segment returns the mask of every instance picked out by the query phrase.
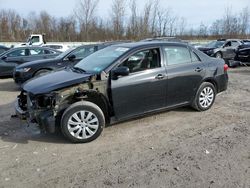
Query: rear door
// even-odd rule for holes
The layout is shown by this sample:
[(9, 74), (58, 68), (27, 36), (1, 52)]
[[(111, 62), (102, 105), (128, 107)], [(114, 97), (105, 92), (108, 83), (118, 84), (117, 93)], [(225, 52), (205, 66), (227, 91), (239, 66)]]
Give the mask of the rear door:
[(164, 46), (163, 49), (167, 62), (168, 87), (167, 88), (167, 106), (171, 107), (172, 106), (188, 103), (194, 98), (196, 91), (204, 77), (205, 76), (206, 66), (199, 58), (194, 52), (187, 47), (183, 46)]
[(140, 50), (134, 53), (124, 60), (119, 66), (125, 66), (129, 68), (130, 74), (127, 76), (120, 77), (116, 80), (111, 80), (112, 100), (116, 118), (118, 119), (122, 119), (137, 115), (157, 109), (165, 107), (166, 103), (166, 95), (167, 81), (166, 70), (164, 66), (162, 61), (162, 57), (160, 52), (160, 48), (149, 48), (151, 49)]

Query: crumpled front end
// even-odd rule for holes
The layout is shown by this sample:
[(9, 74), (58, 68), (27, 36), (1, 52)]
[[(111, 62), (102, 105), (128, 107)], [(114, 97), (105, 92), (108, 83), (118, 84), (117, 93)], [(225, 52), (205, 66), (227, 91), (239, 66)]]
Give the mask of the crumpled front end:
[(17, 98), (16, 105), (15, 103), (16, 113), (19, 117), (21, 119), (26, 121), (28, 125), (33, 124), (37, 124), (42, 132), (47, 132), (51, 133), (55, 132), (55, 119), (53, 107), (55, 105), (56, 95), (54, 94), (35, 96), (25, 91), (22, 91), (20, 95)]

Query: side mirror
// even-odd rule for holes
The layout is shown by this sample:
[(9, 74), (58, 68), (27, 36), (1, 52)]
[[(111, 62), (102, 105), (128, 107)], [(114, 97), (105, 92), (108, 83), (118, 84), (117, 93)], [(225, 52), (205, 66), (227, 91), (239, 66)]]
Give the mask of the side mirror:
[(117, 80), (119, 76), (125, 76), (129, 75), (129, 68), (124, 66), (120, 67), (117, 67), (111, 71), (111, 77), (113, 80)]
[(6, 55), (2, 56), (1, 60), (2, 59), (3, 60), (7, 59), (7, 56)]
[(72, 61), (77, 57), (73, 54), (72, 53), (69, 57), (68, 55), (68, 60)]

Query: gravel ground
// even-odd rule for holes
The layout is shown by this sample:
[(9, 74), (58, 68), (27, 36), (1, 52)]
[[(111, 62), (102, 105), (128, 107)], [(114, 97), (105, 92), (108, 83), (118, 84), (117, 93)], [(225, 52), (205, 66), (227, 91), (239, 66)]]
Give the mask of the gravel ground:
[(34, 129), (21, 125), (19, 120), (10, 117), (14, 112), (13, 103), (19, 91), (11, 79), (0, 79), (0, 187), (97, 187), (207, 187), (216, 188), (220, 187), (231, 188), (241, 187), (246, 188), (250, 187), (250, 76), (250, 67), (240, 67), (229, 71), (230, 82), (228, 90), (217, 97), (215, 104), (208, 112), (197, 112), (189, 108), (182, 108), (118, 124), (105, 128), (103, 134), (95, 141), (85, 144), (70, 144), (59, 134), (50, 135), (38, 134)]

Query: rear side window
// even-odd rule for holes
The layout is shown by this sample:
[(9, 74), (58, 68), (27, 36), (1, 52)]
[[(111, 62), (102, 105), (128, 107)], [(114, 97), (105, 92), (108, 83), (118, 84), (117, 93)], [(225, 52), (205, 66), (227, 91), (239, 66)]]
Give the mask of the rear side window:
[(165, 53), (167, 58), (168, 65), (175, 65), (191, 63), (192, 59), (191, 61), (190, 51), (186, 48), (184, 47), (174, 46), (167, 46), (169, 47), (165, 47), (164, 50)]
[(150, 50), (146, 50), (140, 51), (132, 55), (121, 64), (120, 66), (124, 66), (129, 68), (131, 74), (132, 73), (156, 68), (161, 67), (160, 62), (160, 54), (159, 49), (148, 49)]
[(49, 50), (45, 49), (47, 50), (44, 50), (45, 54), (55, 54), (57, 52)]
[(30, 49), (30, 55), (40, 55), (44, 54), (44, 50), (42, 49)]
[(94, 53), (95, 49), (94, 47), (82, 47), (84, 48), (77, 49), (70, 54), (69, 56), (71, 55), (75, 55), (76, 57), (76, 59), (81, 59), (88, 56), (89, 55), (93, 53)]

